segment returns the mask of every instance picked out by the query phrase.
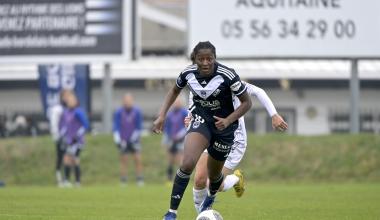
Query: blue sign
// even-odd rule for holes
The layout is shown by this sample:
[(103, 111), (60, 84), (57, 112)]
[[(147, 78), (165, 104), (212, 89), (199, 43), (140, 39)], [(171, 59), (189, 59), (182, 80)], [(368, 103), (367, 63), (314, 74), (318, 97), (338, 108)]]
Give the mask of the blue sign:
[(52, 65), (38, 65), (39, 78), (39, 82), (41, 94), (42, 102), (44, 110), (45, 115), (48, 119), (51, 106), (60, 105), (60, 92), (62, 89), (66, 89), (74, 91), (77, 97), (81, 107), (88, 113), (91, 111), (90, 104), (91, 97), (90, 90), (89, 65), (54, 64)]

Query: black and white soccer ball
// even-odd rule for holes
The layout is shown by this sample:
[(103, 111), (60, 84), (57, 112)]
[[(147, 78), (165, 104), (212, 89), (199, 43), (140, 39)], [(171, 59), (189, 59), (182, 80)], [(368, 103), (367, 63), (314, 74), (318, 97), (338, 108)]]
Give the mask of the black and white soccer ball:
[(196, 220), (223, 220), (223, 218), (220, 213), (215, 210), (207, 210), (202, 212), (197, 216)]

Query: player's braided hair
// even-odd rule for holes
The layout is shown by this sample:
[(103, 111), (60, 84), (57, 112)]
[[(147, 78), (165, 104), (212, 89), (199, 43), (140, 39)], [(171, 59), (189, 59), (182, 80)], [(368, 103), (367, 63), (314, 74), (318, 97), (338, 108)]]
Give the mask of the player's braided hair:
[(192, 53), (191, 54), (191, 59), (193, 62), (194, 64), (196, 54), (200, 51), (198, 50), (205, 49), (210, 49), (216, 59), (216, 50), (215, 46), (208, 41), (203, 41), (205, 42), (199, 42), (194, 48)]

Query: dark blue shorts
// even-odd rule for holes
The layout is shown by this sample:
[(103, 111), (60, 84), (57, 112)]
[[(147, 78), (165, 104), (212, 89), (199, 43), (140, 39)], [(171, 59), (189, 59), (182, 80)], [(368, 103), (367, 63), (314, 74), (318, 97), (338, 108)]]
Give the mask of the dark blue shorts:
[(117, 146), (121, 155), (122, 154), (136, 153), (140, 152), (141, 148), (141, 147), (140, 143), (134, 143), (128, 142), (125, 144), (118, 144)]
[(216, 160), (221, 161), (225, 161), (227, 158), (229, 153), (234, 142), (234, 133), (237, 127), (236, 123), (231, 125), (222, 131), (217, 130), (213, 124), (208, 124), (201, 116), (194, 114), (193, 119), (190, 124), (188, 129), (188, 133), (193, 132), (201, 133), (203, 135), (208, 139), (209, 143), (207, 150), (209, 155)]

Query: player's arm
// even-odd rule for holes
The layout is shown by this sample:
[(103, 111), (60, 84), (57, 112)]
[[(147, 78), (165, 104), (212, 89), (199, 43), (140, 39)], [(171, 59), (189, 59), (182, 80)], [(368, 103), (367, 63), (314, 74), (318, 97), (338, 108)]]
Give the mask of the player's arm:
[(115, 144), (120, 144), (121, 140), (120, 133), (120, 128), (121, 116), (120, 111), (116, 111), (114, 114), (113, 119), (113, 137)]
[(133, 132), (131, 136), (130, 141), (134, 143), (137, 142), (138, 142), (139, 138), (140, 138), (142, 129), (143, 117), (142, 113), (140, 109), (138, 109), (137, 112), (137, 116), (135, 120), (137, 121), (135, 121), (136, 125), (136, 129)]
[(182, 124), (183, 122), (182, 126), (183, 125), (182, 129), (179, 130), (176, 135), (176, 140), (182, 140), (185, 136), (187, 132), (187, 131), (186, 127), (187, 128), (186, 124), (185, 120), (186, 122), (186, 117), (188, 117), (188, 113), (189, 114), (187, 110), (186, 109), (182, 109), (181, 111), (182, 115), (182, 120), (183, 118)]
[(215, 126), (216, 126), (218, 130), (223, 130), (235, 121), (236, 121), (241, 117), (247, 112), (248, 112), (252, 105), (251, 99), (246, 91), (245, 91), (237, 97), (240, 99), (241, 104), (238, 108), (227, 117), (226, 118), (222, 118), (215, 116), (213, 117), (216, 119)]
[(246, 84), (248, 94), (251, 96), (256, 97), (259, 101), (265, 108), (270, 117), (275, 116), (273, 115), (277, 114), (277, 111), (271, 100), (265, 91), (261, 88), (246, 82), (242, 82)]
[(186, 128), (188, 127), (192, 119), (192, 115), (191, 113), (194, 109), (195, 108), (193, 100), (193, 95), (191, 91), (190, 90), (189, 95), (188, 101), (189, 100), (188, 106), (189, 112), (188, 110), (187, 115), (184, 119), (184, 124)]
[[(194, 104), (193, 99), (193, 95), (191, 91), (189, 91), (189, 95), (188, 99), (189, 101), (188, 105), (188, 109), (191, 110)], [(189, 111), (188, 113), (190, 114), (192, 112)]]
[(77, 136), (78, 137), (83, 136), (88, 129), (89, 131), (89, 121), (86, 114), (85, 113), (82, 109), (78, 108), (77, 107), (76, 113), (77, 114), (75, 114), (77, 118), (81, 124), (82, 126), (78, 129)]
[(60, 135), (59, 127), (61, 115), (62, 115), (62, 111), (63, 111), (62, 107), (57, 105), (58, 106), (53, 106), (51, 109), (51, 111), (49, 119), (50, 125), (50, 131), (54, 140), (57, 141), (61, 138)]
[(265, 91), (261, 88), (246, 82), (242, 82), (246, 84), (248, 94), (251, 96), (257, 97), (259, 101), (265, 108), (267, 112), (270, 116), (272, 119), (272, 127), (277, 130), (283, 131), (287, 130), (288, 126), (287, 124), (282, 117), (278, 114), (276, 109), (273, 103)]
[(229, 126), (231, 124), (236, 121), (246, 113), (251, 108), (252, 104), (251, 100), (247, 92), (247, 88), (244, 83), (242, 83), (239, 76), (232, 70), (232, 74), (234, 75), (234, 78), (229, 81), (229, 86), (232, 93), (238, 97), (241, 103), (239, 107), (234, 110), (230, 115), (225, 118), (220, 118), (216, 116), (214, 116), (215, 120), (216, 120), (215, 125), (218, 130), (222, 130)]

